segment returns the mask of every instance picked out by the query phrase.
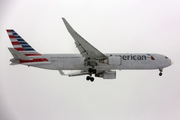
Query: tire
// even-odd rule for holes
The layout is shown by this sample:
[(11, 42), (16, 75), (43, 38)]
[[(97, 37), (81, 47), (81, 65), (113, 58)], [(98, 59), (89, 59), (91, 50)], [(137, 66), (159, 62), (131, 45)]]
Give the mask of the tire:
[(94, 70), (91, 68), (89, 68), (88, 71), (90, 73)]
[(159, 76), (162, 76), (162, 73), (159, 73)]
[(91, 79), (90, 78), (88, 75), (86, 78), (87, 81)]
[(94, 80), (94, 78), (92, 77), (90, 79), (92, 83)]
[(96, 74), (97, 70), (95, 69), (94, 68), (92, 72), (95, 74)]

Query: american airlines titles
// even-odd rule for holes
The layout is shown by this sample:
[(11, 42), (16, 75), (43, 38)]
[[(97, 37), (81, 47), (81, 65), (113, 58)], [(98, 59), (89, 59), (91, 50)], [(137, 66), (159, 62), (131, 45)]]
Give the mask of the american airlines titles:
[(118, 55), (124, 60), (146, 60), (146, 56), (144, 55), (134, 55), (130, 54), (132, 55)]

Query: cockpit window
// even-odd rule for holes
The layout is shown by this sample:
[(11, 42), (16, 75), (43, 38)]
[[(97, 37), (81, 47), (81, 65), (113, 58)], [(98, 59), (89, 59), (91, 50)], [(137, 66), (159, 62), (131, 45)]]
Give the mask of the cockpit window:
[(166, 60), (167, 59), (169, 58), (165, 56)]

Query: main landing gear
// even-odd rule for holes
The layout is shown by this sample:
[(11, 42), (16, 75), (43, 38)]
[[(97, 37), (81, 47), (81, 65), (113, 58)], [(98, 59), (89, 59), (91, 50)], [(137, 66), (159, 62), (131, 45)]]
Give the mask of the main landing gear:
[(162, 71), (164, 70), (160, 68), (159, 71), (160, 71), (159, 76), (162, 76)]
[(95, 70), (97, 69), (89, 68), (88, 71), (90, 73), (96, 74), (97, 71)]
[(87, 76), (86, 78), (87, 82), (89, 79), (92, 83), (94, 80), (94, 78), (90, 76)]
[(97, 70), (92, 68), (89, 68), (88, 71), (90, 76), (88, 76), (87, 75), (86, 80), (90, 80), (92, 83), (94, 81), (94, 77), (92, 77), (92, 74), (96, 74)]

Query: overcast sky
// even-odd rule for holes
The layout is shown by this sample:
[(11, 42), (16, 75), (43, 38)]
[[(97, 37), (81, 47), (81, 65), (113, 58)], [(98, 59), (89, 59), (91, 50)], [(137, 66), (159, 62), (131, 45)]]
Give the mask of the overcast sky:
[[(0, 120), (92, 120), (180, 120), (180, 74), (179, 70), (180, 66), (180, 0), (63, 0), (0, 0)], [(61, 76), (58, 71), (45, 70), (21, 65), (13, 66), (9, 66), (12, 56), (6, 47), (12, 47), (11, 43), (5, 30), (8, 28), (13, 28), (22, 37), (35, 49), (41, 53), (79, 53), (75, 46), (74, 41), (66, 29), (62, 21), (61, 17), (65, 17), (77, 32), (99, 50), (104, 53), (157, 53), (165, 55), (174, 61), (173, 65), (164, 69), (163, 76), (159, 77), (159, 70), (133, 71), (128, 70), (124, 71), (117, 71), (117, 80), (104, 80), (96, 77), (93, 83), (85, 81), (86, 76), (74, 77), (72, 78)]]

